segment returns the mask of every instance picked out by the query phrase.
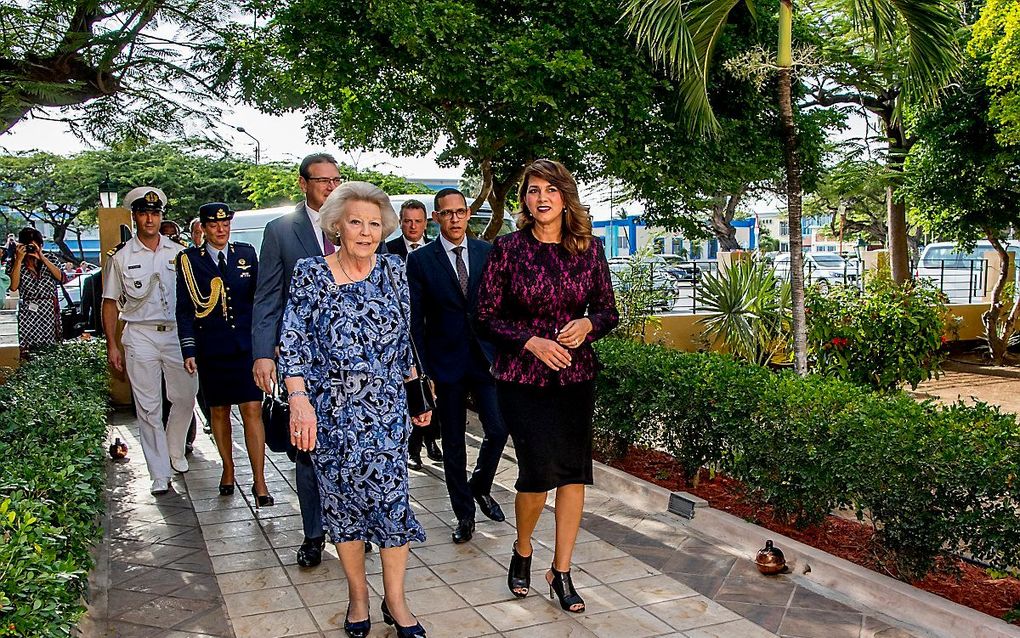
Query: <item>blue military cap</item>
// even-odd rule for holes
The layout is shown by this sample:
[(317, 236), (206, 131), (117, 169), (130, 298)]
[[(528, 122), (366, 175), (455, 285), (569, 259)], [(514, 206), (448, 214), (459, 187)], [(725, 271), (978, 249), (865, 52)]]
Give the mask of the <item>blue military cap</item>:
[(201, 223), (229, 220), (234, 217), (234, 212), (227, 204), (220, 202), (213, 202), (202, 205), (199, 210), (199, 218)]

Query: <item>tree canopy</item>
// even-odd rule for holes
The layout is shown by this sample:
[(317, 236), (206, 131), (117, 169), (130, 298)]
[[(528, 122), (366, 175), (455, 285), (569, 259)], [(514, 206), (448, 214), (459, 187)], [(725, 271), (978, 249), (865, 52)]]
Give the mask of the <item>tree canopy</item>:
[(237, 5), (221, 0), (27, 0), (0, 4), (0, 133), (6, 132), (28, 115), (64, 121), (79, 137), (107, 140), (142, 137), (153, 131), (182, 134), (185, 121), (195, 118), (209, 122), (219, 115), (217, 92), (227, 76), (222, 63), (224, 35), (235, 26), (229, 19)]
[(987, 0), (973, 29), (973, 37), (969, 44), (971, 53), (983, 60), (987, 86), (991, 89), (990, 114), (1001, 127), (1000, 135), (1005, 143), (1015, 144), (1020, 142), (1020, 4), (1014, 0)]
[(489, 229), (499, 229), (508, 193), (516, 187), (528, 162), (544, 156), (562, 160), (581, 180), (594, 181), (605, 175), (604, 150), (642, 126), (654, 107), (649, 89), (656, 81), (652, 64), (628, 42), (616, 0), (557, 3), (544, 0), (524, 0), (512, 3), (489, 0), (379, 0), (369, 3), (353, 0), (295, 0), (282, 7), (265, 27), (236, 45), (243, 96), (265, 110), (312, 108), (306, 125), (311, 137), (349, 148), (378, 148), (397, 155), (423, 155), (440, 143), (439, 163), (450, 167), (465, 162), (482, 174), (483, 191), (495, 212)]
[[(714, 136), (692, 136), (681, 106), (681, 86), (675, 81), (661, 81), (655, 88), (661, 109), (650, 112), (644, 125), (617, 140), (622, 146), (607, 149), (610, 170), (630, 185), (631, 194), (645, 201), (644, 221), (682, 231), (689, 237), (715, 235), (724, 251), (740, 249), (731, 223), (741, 205), (745, 206), (759, 196), (783, 194), (785, 165), (777, 101), (770, 95), (775, 93), (775, 78), (770, 78), (766, 92), (754, 82), (731, 68), (756, 51), (774, 46), (778, 0), (757, 3), (757, 20), (744, 8), (735, 11), (728, 29), (720, 36), (709, 73), (708, 92), (719, 126)], [(841, 124), (842, 114), (828, 109), (797, 109), (798, 127), (802, 142), (800, 150), (804, 183), (809, 190), (814, 186), (827, 149), (826, 131)], [(799, 43), (812, 38), (807, 29), (796, 29)], [(803, 85), (797, 85), (798, 98), (804, 96)]]

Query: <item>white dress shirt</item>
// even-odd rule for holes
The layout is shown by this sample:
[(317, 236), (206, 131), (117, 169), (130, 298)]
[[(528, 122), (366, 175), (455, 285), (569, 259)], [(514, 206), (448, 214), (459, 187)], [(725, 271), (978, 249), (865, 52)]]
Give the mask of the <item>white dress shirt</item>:
[(462, 240), (460, 244), (454, 244), (440, 234), (439, 239), (449, 259), (454, 272), (457, 273), (457, 256), (453, 249), (459, 245), (465, 247), (461, 254), (468, 274), (470, 276), (469, 256), (468, 258), (469, 249), (466, 235)]
[(416, 242), (412, 242), (408, 240), (406, 236), (402, 235), (402, 238), (405, 244), (405, 247), (408, 253), (409, 254), (417, 249), (412, 247), (413, 244), (417, 244), (417, 248), (420, 248), (425, 245), (425, 237), (423, 236)]
[(323, 232), (320, 226), (320, 222), (321, 216), (318, 210), (312, 209), (305, 200), (305, 208), (312, 225), (317, 242), (320, 248), (320, 253), (325, 255), (324, 238)]

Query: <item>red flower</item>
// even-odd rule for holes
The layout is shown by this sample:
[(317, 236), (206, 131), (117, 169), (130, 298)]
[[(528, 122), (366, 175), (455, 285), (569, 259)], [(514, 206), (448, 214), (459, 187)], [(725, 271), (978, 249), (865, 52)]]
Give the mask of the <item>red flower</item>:
[(949, 341), (949, 339), (945, 336), (944, 335), (940, 337), (940, 339), (942, 344), (947, 344)]

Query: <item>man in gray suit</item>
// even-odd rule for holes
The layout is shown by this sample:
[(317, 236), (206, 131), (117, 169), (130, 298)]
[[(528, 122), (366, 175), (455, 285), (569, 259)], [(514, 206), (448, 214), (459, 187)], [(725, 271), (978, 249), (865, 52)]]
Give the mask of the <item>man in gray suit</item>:
[[(336, 160), (329, 154), (317, 153), (305, 157), (300, 166), (299, 185), (306, 199), (297, 205), (294, 211), (270, 222), (266, 227), (259, 257), (259, 269), (253, 309), (253, 353), (255, 358), (253, 372), (256, 383), (266, 394), (273, 394), (277, 380), (276, 358), (282, 318), (296, 261), (302, 258), (332, 254), (336, 248), (324, 235), (319, 226), (319, 209), (332, 191), (344, 181), (339, 172)], [(307, 453), (298, 453), (296, 460), (296, 484), (304, 531), (304, 541), (297, 553), (297, 563), (305, 568), (320, 564), (324, 540), (321, 507), (318, 486), (311, 460)]]

